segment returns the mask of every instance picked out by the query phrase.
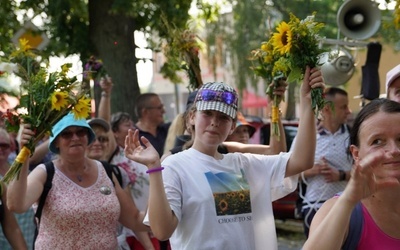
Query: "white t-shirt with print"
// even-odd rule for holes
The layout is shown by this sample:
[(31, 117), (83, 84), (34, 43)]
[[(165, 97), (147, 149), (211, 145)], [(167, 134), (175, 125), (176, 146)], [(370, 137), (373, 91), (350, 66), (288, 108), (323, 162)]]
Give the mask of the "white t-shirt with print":
[[(170, 240), (171, 246), (173, 250), (186, 249), (277, 249), (277, 241), (272, 206), (272, 202), (294, 191), (297, 185), (297, 176), (284, 178), (287, 163), (290, 153), (282, 153), (278, 155), (270, 156), (251, 154), (232, 153), (223, 155), (223, 159), (217, 160), (192, 148), (168, 157), (161, 163), (164, 168), (163, 179), (168, 201), (179, 222), (177, 227)], [(147, 216), (144, 223), (148, 223)]]

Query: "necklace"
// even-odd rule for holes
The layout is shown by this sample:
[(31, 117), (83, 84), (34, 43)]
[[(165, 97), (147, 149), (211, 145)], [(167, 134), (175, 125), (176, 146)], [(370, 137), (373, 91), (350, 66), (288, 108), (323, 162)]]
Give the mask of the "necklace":
[(82, 174), (77, 174), (76, 176), (78, 181), (81, 182), (83, 181), (83, 175), (87, 168), (87, 164), (86, 166), (85, 164), (82, 172)]
[(76, 180), (77, 178), (78, 182), (82, 182), (84, 178), (85, 173), (89, 167), (88, 162), (84, 161), (84, 165), (82, 171), (79, 171), (80, 173), (76, 173), (79, 172), (75, 170), (76, 171), (71, 170), (73, 169), (71, 165), (71, 168), (67, 167), (67, 163), (65, 166), (59, 159), (59, 163), (58, 163), (61, 168), (63, 173), (68, 176), (69, 179), (75, 179), (74, 175), (75, 177), (76, 175)]

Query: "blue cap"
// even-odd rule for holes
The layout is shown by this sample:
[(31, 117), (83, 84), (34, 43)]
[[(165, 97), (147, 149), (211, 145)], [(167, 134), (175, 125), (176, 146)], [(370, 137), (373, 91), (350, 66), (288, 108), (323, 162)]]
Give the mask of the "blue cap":
[(55, 147), (55, 140), (58, 135), (65, 129), (71, 126), (75, 126), (87, 128), (89, 132), (88, 145), (94, 141), (95, 137), (95, 135), (93, 131), (86, 120), (84, 119), (75, 119), (74, 114), (70, 113), (66, 115), (53, 126), (52, 130), (52, 134), (49, 139), (49, 150), (54, 153), (58, 154), (59, 153), (59, 149)]

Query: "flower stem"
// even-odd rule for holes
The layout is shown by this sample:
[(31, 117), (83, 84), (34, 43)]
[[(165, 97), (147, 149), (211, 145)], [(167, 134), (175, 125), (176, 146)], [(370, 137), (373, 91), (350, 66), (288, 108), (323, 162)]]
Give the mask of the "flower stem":
[(315, 88), (311, 90), (312, 108), (316, 117), (318, 118), (319, 116), (319, 114), (324, 107), (326, 103), (325, 99), (324, 98), (323, 89), (321, 88)]
[(24, 146), (21, 150), (17, 156), (15, 160), (7, 172), (4, 176), (2, 180), (5, 184), (7, 184), (11, 181), (16, 178), (19, 178), (19, 175), (24, 162), (27, 160), (30, 155), (31, 151), (28, 147)]
[(280, 100), (279, 100), (277, 95), (274, 95), (273, 104), (271, 114), (271, 118), (272, 134), (270, 135), (278, 137), (278, 141), (280, 137), (279, 121), (280, 117), (279, 112), (279, 104)]

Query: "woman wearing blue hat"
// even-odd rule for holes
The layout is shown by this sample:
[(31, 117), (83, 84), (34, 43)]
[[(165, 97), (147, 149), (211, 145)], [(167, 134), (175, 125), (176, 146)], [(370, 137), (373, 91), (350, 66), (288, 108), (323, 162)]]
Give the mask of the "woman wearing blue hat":
[[(99, 161), (93, 160), (85, 156), (85, 151), (89, 144), (95, 140), (95, 135), (86, 120), (82, 119), (76, 120), (71, 113), (64, 117), (53, 127), (49, 142), (49, 150), (59, 156), (53, 161), (55, 171), (52, 180), (52, 187), (48, 193), (43, 207), (38, 235), (35, 242), (35, 249), (117, 249), (116, 227), (118, 221), (130, 228), (148, 230), (139, 220), (139, 212), (129, 196), (123, 191), (114, 175), (112, 175), (113, 182), (108, 176), (105, 169)], [(38, 201), (43, 192), (47, 174), (45, 165), (41, 164), (28, 175), (28, 162), (26, 162), (18, 179), (10, 183), (8, 193), (9, 208), (18, 213), (23, 212)], [(27, 124), (23, 130), (21, 140), (21, 144), (25, 145), (34, 134)]]

